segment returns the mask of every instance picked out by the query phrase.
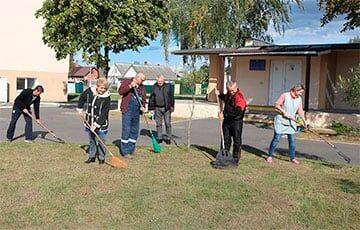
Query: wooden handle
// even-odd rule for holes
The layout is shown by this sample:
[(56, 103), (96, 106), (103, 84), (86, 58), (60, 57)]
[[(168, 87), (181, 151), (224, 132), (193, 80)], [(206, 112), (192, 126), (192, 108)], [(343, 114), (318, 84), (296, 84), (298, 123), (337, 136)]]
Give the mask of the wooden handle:
[(28, 112), (23, 112), (32, 118), (34, 120), (35, 120), (38, 125), (42, 127), (44, 129), (54, 137), (59, 140), (63, 142), (65, 142), (65, 141), (55, 135), (55, 133), (45, 126), (43, 123), (39, 122), (36, 121), (37, 119), (34, 116)]
[(112, 157), (114, 156), (105, 144), (97, 133), (92, 131), (91, 128), (90, 124), (89, 124), (81, 114), (77, 113), (81, 121), (85, 123), (86, 126), (90, 131), (91, 132), (96, 136), (98, 140), (104, 147), (107, 151)]

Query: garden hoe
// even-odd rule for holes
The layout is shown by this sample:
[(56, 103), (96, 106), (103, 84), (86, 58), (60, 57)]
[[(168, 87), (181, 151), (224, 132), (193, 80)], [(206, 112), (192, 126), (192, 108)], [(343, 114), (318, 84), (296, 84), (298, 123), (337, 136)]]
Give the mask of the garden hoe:
[(78, 115), (80, 119), (90, 131), (91, 132), (95, 135), (97, 139), (110, 155), (110, 157), (107, 161), (106, 163), (113, 167), (118, 168), (127, 168), (127, 164), (118, 157), (114, 156), (102, 140), (98, 135), (97, 133), (92, 131), (91, 128), (90, 124), (87, 122), (81, 114), (78, 114)]
[(65, 143), (65, 141), (57, 136), (56, 136), (54, 132), (52, 131), (42, 123), (41, 122), (37, 122), (35, 117), (30, 113), (29, 112), (25, 112), (26, 114), (32, 118), (32, 120), (36, 121), (36, 122), (38, 125), (49, 133), (56, 139), (61, 143)]
[(318, 137), (326, 143), (332, 148), (333, 148), (336, 153), (348, 163), (352, 162), (351, 161), (351, 159), (347, 156), (332, 143), (322, 136), (315, 131), (309, 128), (310, 127), (305, 127), (304, 121), (299, 117), (297, 118), (299, 119), (290, 119), (296, 122), (297, 124), (298, 125), (302, 127), (307, 131), (308, 131)]

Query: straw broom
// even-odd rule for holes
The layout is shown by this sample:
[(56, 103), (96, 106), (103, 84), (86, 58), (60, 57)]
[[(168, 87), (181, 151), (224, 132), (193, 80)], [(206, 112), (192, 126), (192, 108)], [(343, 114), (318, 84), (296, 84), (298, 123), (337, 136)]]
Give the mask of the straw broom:
[(106, 150), (110, 155), (111, 156), (107, 159), (106, 163), (113, 167), (117, 168), (121, 168), (125, 169), (127, 168), (127, 164), (122, 160), (118, 157), (114, 156), (102, 140), (98, 135), (97, 133), (92, 131), (90, 125), (81, 114), (78, 114), (79, 117), (82, 122), (86, 124), (85, 125), (96, 137), (101, 144)]

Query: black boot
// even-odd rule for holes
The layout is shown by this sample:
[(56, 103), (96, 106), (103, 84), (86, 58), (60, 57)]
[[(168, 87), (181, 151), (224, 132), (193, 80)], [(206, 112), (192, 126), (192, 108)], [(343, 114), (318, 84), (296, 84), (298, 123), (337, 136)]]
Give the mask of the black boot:
[(234, 147), (233, 152), (233, 156), (235, 165), (237, 166), (239, 164), (241, 156), (241, 147)]
[(104, 164), (105, 162), (105, 160), (99, 160), (99, 164)]
[(87, 164), (95, 162), (95, 158), (90, 158), (90, 157), (83, 163), (87, 163)]

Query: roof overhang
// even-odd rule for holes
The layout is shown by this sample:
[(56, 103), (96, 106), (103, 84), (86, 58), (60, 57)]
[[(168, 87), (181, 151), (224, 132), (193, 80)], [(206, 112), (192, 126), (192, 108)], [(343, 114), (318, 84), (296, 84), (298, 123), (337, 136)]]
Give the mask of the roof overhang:
[(314, 56), (318, 55), (318, 52), (314, 51), (307, 51), (303, 52), (263, 52), (245, 53), (233, 53), (223, 54), (219, 54), (219, 56), (224, 56), (228, 57), (235, 56)]
[(333, 51), (343, 51), (360, 50), (360, 43), (344, 43), (342, 44), (320, 44), (298, 45), (279, 45), (257, 46), (250, 47), (230, 48), (204, 48), (194, 49), (180, 50), (172, 52), (172, 54), (177, 55), (197, 55), (201, 56), (212, 55), (217, 55), (225, 57), (238, 56), (318, 56), (330, 53)]

